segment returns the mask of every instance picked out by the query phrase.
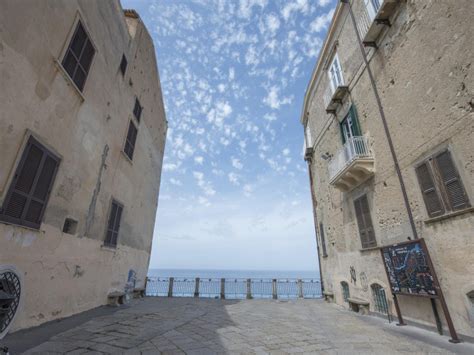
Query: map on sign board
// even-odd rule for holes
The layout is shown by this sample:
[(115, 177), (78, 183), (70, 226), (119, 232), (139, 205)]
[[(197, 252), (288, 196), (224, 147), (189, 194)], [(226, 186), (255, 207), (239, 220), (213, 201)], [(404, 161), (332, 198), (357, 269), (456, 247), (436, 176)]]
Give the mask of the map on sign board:
[(433, 270), (430, 269), (428, 259), (428, 252), (424, 244), (421, 240), (416, 240), (410, 242), (392, 245), (382, 248), (382, 255), (392, 291), (395, 294), (403, 294), (433, 297), (437, 296), (436, 286), (433, 276)]

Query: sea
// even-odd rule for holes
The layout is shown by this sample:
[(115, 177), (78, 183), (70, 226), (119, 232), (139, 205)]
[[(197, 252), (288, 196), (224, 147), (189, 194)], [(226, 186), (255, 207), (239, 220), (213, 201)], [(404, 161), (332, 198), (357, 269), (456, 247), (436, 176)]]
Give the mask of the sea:
[(254, 279), (308, 279), (319, 280), (319, 270), (250, 270), (210, 269), (173, 269), (159, 268), (161, 269), (150, 268), (148, 271), (148, 277), (164, 277), (187, 278), (226, 278), (245, 279), (249, 278)]

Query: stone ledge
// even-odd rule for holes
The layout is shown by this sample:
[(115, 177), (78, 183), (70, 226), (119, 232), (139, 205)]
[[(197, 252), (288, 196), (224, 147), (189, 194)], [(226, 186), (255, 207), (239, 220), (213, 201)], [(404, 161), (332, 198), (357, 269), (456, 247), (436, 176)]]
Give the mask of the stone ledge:
[(474, 207), (470, 207), (465, 209), (453, 212), (440, 216), (428, 219), (423, 222), (428, 225), (434, 223), (459, 216), (465, 214), (469, 213), (474, 212)]

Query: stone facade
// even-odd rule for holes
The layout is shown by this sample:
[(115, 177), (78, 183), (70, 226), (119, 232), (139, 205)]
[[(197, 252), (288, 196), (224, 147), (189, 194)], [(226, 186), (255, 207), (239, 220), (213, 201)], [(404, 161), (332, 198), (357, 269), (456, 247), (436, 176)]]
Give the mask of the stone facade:
[[(150, 256), (167, 126), (153, 41), (139, 16), (132, 10), (123, 10), (118, 0), (104, 1), (23, 1), (7, 0), (0, 3), (0, 198), (1, 214), (6, 215), (7, 197), (20, 169), (19, 165), (31, 136), (57, 158), (59, 163), (51, 185), (45, 209), (38, 228), (10, 223), (0, 216), (0, 266), (12, 265), (22, 277), (22, 298), (12, 330), (29, 327), (106, 304), (109, 293), (129, 291), (144, 286)], [(83, 87), (80, 81), (74, 82), (63, 61), (78, 29), (80, 21), (92, 45), (93, 56)], [(105, 244), (112, 207), (112, 199), (123, 206), (121, 217), (117, 217), (112, 227), (118, 234), (117, 240), (111, 239)], [(132, 143), (129, 128), (131, 121), (138, 130)], [(133, 154), (125, 154), (127, 139), (134, 148)], [(71, 219), (66, 227), (65, 219)]]
[[(377, 19), (389, 20), (390, 26), (372, 23), (371, 1), (350, 0), (361, 39), (367, 42), (364, 48), (386, 118), (418, 236), (425, 239), (457, 331), (466, 337), (474, 337), (474, 257), (474, 216), (472, 206), (474, 202), (474, 94), (473, 68), (474, 48), (472, 41), (474, 30), (471, 21), (474, 5), (473, 1), (379, 1), (382, 8), (377, 15)], [(369, 301), (370, 312), (377, 312), (371, 285), (378, 284), (385, 290), (392, 315), (395, 311), (379, 247), (413, 239), (413, 232), (376, 99), (349, 12), (349, 5), (341, 2), (337, 8), (306, 93), (301, 121), (305, 128), (305, 138), (310, 166), (314, 183), (313, 194), (316, 201), (315, 213), (317, 222), (321, 265), (325, 291), (334, 294), (335, 303), (345, 305), (341, 282), (348, 283), (350, 296)], [(415, 169), (429, 158), (447, 150), (450, 154), (467, 197), (462, 208), (446, 208), (442, 213), (428, 213)], [(430, 301), (425, 298), (399, 296), (400, 307), (405, 318), (427, 326), (436, 325)], [(344, 124), (352, 106), (354, 113), (352, 136), (366, 136), (362, 149), (355, 145), (355, 153), (367, 148), (369, 152), (359, 159), (364, 164), (348, 167), (351, 151), (343, 148)], [(363, 196), (367, 197), (373, 239), (364, 245), (354, 201)], [(341, 93), (333, 97), (330, 83), (334, 58), (338, 55), (342, 76)], [(437, 300), (441, 320), (446, 328), (442, 311)]]

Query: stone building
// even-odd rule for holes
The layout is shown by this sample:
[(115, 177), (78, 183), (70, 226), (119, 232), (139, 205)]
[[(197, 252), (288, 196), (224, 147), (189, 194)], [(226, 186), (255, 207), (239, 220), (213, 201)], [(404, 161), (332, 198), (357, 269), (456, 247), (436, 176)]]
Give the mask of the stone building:
[(11, 330), (33, 326), (106, 304), (111, 293), (130, 295), (135, 288), (144, 288), (151, 250), (167, 126), (153, 41), (137, 13), (132, 10), (123, 10), (118, 0), (102, 1), (22, 1), (9, 0), (0, 2), (0, 275), (0, 295), (21, 293), (20, 301), (11, 303), (9, 312), (0, 313), (0, 336), (10, 321)]
[[(305, 131), (306, 159), (310, 168), (322, 272), (326, 297), (342, 305), (351, 306), (355, 309), (368, 307), (374, 313), (396, 312), (379, 247), (406, 241), (417, 237), (425, 239), (456, 330), (464, 337), (474, 337), (474, 171), (474, 54), (472, 16), (474, 12), (474, 2), (468, 0), (452, 1), (352, 0), (339, 2), (306, 92), (301, 120)], [(397, 296), (404, 318), (427, 327), (447, 326), (438, 300), (432, 305), (429, 299), (410, 296)], [(436, 322), (435, 309), (441, 319)]]

